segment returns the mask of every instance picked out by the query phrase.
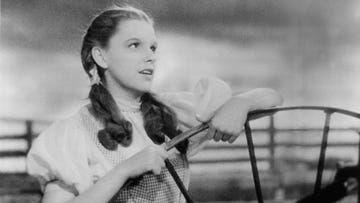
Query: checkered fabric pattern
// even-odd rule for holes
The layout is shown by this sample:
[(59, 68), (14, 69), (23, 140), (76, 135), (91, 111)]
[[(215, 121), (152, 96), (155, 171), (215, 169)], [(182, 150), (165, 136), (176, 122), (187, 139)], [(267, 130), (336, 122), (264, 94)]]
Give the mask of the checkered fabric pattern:
[[(150, 174), (144, 175), (142, 179), (135, 185), (132, 185), (124, 189), (121, 189), (117, 195), (111, 203), (134, 202), (148, 203), (149, 202), (169, 203), (176, 202), (182, 202), (182, 195), (176, 184), (169, 173), (165, 167), (160, 175), (156, 175)], [(180, 177), (184, 177), (184, 170), (183, 161), (179, 159), (171, 159), (170, 161), (174, 166)]]
[[(166, 168), (164, 167), (159, 175), (150, 174), (146, 174), (135, 184), (131, 184), (127, 187), (120, 190), (114, 197), (109, 203), (148, 203), (152, 202), (163, 203), (175, 203), (179, 202), (183, 203), (185, 200), (175, 182)], [(120, 150), (110, 151), (104, 148), (98, 140), (97, 135), (99, 128), (99, 123), (95, 124), (93, 120), (89, 118), (90, 114), (82, 116), (83, 123), (87, 128), (89, 134), (96, 145), (104, 155), (114, 166), (119, 163), (120, 163), (126, 159), (122, 154)], [(186, 173), (188, 172), (186, 167), (187, 159), (185, 155), (177, 155), (179, 156), (170, 157), (169, 159), (179, 176), (183, 181)]]

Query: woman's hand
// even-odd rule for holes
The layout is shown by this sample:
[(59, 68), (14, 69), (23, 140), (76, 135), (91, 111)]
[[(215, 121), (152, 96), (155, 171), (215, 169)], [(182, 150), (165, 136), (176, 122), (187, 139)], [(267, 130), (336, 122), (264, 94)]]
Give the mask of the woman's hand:
[(164, 160), (168, 158), (168, 154), (166, 150), (161, 146), (155, 145), (151, 145), (142, 150), (131, 157), (125, 161), (121, 163), (122, 165), (122, 169), (126, 170), (129, 179), (130, 178), (134, 178), (139, 176), (147, 172), (151, 172), (157, 175), (160, 174), (162, 167), (165, 167), (165, 163)]
[(244, 124), (247, 118), (248, 113), (253, 110), (273, 107), (281, 104), (283, 100), (280, 94), (274, 90), (267, 88), (257, 88), (243, 93), (233, 97), (226, 102), (216, 111), (212, 117), (201, 115), (197, 115), (197, 120), (201, 122), (210, 122), (210, 127), (207, 136), (209, 139), (213, 139), (216, 141), (227, 141), (230, 143), (234, 142), (241, 132)]
[(250, 110), (251, 103), (248, 99), (239, 97), (234, 97), (229, 100), (216, 111), (213, 117), (210, 121), (210, 126), (209, 131), (207, 135), (209, 139), (214, 139), (214, 141), (222, 141), (226, 142), (233, 143), (240, 134), (243, 128), (243, 126), (247, 118), (248, 113)]

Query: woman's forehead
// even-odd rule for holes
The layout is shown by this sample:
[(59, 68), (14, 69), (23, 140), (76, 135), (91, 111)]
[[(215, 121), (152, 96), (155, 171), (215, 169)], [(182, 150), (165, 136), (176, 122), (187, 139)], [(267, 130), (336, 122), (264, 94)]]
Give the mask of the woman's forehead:
[(115, 40), (118, 40), (125, 41), (129, 39), (137, 38), (142, 40), (151, 41), (156, 41), (156, 36), (155, 31), (152, 24), (143, 20), (125, 20), (120, 22), (117, 28), (117, 31), (114, 36)]

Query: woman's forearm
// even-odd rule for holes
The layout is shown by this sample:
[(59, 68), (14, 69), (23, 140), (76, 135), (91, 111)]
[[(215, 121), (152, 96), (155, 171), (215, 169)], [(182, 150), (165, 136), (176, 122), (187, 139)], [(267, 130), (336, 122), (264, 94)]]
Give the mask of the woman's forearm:
[(118, 165), (103, 177), (97, 181), (94, 185), (84, 192), (75, 198), (70, 201), (67, 201), (67, 203), (75, 203), (92, 202), (97, 203), (97, 202), (101, 203), (110, 201), (111, 199), (119, 190), (125, 183), (128, 179), (128, 177), (127, 173), (121, 165)]
[(283, 100), (280, 94), (274, 90), (269, 88), (257, 88), (237, 95), (234, 97), (242, 98), (248, 100), (250, 110), (261, 109), (273, 107), (282, 104)]
[(128, 179), (129, 175), (122, 165), (118, 165), (109, 172), (88, 189), (82, 193), (80, 195), (76, 196), (72, 193), (60, 187), (56, 190), (46, 190), (41, 203), (81, 203), (85, 202), (100, 203), (108, 202), (119, 190), (125, 183)]

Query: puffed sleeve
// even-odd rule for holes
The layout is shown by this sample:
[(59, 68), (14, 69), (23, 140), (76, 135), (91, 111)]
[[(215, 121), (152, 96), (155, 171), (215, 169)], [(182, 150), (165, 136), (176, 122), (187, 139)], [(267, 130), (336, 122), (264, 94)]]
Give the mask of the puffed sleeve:
[(76, 119), (72, 118), (64, 121), (60, 121), (53, 124), (36, 138), (27, 156), (27, 169), (29, 174), (38, 178), (43, 191), (46, 184), (53, 181), (60, 181), (69, 187), (74, 189), (75, 193), (81, 193), (92, 184), (91, 170), (88, 165), (86, 143), (83, 134), (80, 130), (77, 125)]
[[(217, 78), (213, 77), (206, 77), (208, 78), (203, 78), (198, 81), (193, 91), (189, 92), (169, 92), (157, 94), (156, 97), (161, 101), (172, 109), (176, 114), (179, 122), (179, 126), (182, 130), (186, 130), (201, 123), (195, 117), (200, 117), (204, 120), (210, 120), (218, 108), (222, 106), (225, 102), (231, 98), (232, 94), (230, 86), (223, 81)], [(189, 143), (188, 156), (192, 156), (198, 152), (206, 143), (207, 140), (205, 131), (189, 139)]]

